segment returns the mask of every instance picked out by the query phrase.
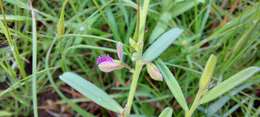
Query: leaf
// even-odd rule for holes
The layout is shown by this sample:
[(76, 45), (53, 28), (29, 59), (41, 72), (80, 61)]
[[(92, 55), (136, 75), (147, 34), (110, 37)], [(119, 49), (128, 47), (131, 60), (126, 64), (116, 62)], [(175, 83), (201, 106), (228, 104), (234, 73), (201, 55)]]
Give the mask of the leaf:
[(203, 90), (208, 87), (208, 85), (212, 76), (214, 72), (215, 67), (217, 62), (217, 57), (215, 55), (211, 55), (207, 62), (207, 63), (202, 74), (201, 78), (199, 82), (199, 88), (201, 88)]
[(60, 79), (66, 83), (70, 86), (78, 91), (88, 98), (96, 103), (101, 106), (109, 110), (119, 113), (123, 111), (123, 108), (111, 97), (106, 93), (99, 88), (95, 86), (95, 85), (76, 74), (71, 72), (67, 72), (60, 76)]
[(255, 74), (260, 71), (260, 68), (258, 67), (250, 67), (248, 68), (247, 68), (232, 76), (226, 80), (222, 82), (212, 89), (208, 91), (205, 95), (206, 96), (203, 96), (201, 100), (201, 104), (206, 103), (213, 100), (227, 92), (233, 88), (239, 85), (243, 82), (247, 80), (247, 79), (251, 77)]
[(164, 61), (159, 60), (156, 62), (159, 69), (162, 74), (162, 75), (168, 86), (172, 94), (173, 94), (177, 101), (185, 111), (188, 111), (188, 107), (182, 91), (180, 86), (179, 85), (177, 81), (166, 65), (162, 62)]
[(168, 107), (166, 108), (160, 113), (159, 117), (172, 117), (173, 110), (171, 109), (173, 108)]
[(213, 76), (214, 71), (217, 61), (217, 57), (215, 55), (211, 55), (208, 60), (202, 73), (202, 75), (199, 82), (199, 89), (194, 100), (192, 105), (189, 110), (186, 114), (188, 115), (186, 116), (193, 115), (194, 112), (200, 104), (200, 100), (202, 96), (206, 93), (208, 89), (208, 85), (212, 76)]
[(173, 41), (175, 41), (177, 37), (178, 37), (182, 34), (183, 30), (178, 28), (172, 28), (172, 29), (168, 31), (158, 38), (148, 49), (144, 52), (143, 59), (147, 61), (153, 61), (155, 59), (171, 45)]

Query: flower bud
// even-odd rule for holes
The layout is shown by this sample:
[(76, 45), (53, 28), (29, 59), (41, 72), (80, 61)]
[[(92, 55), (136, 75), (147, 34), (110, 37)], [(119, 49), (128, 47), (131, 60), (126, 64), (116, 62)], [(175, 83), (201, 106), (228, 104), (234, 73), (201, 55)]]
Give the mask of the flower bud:
[(145, 66), (147, 66), (147, 71), (151, 78), (158, 81), (162, 81), (163, 79), (163, 78), (158, 68), (152, 63), (149, 63)]
[(123, 61), (123, 44), (121, 42), (117, 42), (116, 46), (117, 50), (117, 54), (120, 61)]

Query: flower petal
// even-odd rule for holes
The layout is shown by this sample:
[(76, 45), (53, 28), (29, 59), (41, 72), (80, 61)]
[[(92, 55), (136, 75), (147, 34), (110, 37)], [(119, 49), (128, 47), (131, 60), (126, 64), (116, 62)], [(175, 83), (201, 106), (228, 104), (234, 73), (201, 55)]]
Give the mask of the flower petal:
[(123, 68), (123, 65), (121, 63), (115, 62), (103, 62), (99, 64), (98, 65), (99, 69), (104, 72), (109, 72)]
[(104, 62), (113, 62), (113, 58), (107, 55), (102, 55), (104, 56), (100, 56), (96, 59), (96, 63), (99, 64), (103, 63)]

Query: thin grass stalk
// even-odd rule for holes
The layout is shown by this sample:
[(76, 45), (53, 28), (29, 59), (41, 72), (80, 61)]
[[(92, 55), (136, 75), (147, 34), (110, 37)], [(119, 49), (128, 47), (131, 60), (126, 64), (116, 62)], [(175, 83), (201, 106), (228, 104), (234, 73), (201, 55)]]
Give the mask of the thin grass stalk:
[(34, 117), (38, 117), (37, 96), (37, 37), (36, 20), (35, 13), (33, 9), (32, 2), (31, 0), (29, 1), (30, 7), (32, 18), (32, 89), (33, 105), (33, 109)]

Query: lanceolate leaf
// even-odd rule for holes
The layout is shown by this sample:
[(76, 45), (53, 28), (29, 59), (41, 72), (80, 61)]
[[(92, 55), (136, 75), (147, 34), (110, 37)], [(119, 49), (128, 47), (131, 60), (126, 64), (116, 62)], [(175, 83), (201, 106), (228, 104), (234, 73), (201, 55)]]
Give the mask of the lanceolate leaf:
[(188, 111), (188, 107), (182, 91), (180, 86), (179, 85), (177, 81), (166, 65), (162, 62), (164, 61), (159, 60), (155, 63), (157, 63), (157, 65), (161, 72), (163, 77), (167, 84), (171, 92), (174, 96), (177, 101), (185, 111)]
[(172, 28), (172, 29), (168, 31), (158, 38), (148, 49), (144, 52), (143, 59), (147, 61), (152, 61), (158, 57), (163, 52), (180, 36), (182, 34), (183, 30), (178, 28)]
[(206, 103), (213, 100), (227, 92), (233, 88), (239, 85), (243, 82), (251, 77), (258, 72), (260, 72), (260, 68), (258, 67), (250, 67), (248, 68), (243, 70), (236, 74), (232, 76), (226, 80), (219, 84), (215, 87), (207, 92), (205, 96), (204, 95), (202, 99), (201, 100), (201, 104)]
[(66, 83), (70, 86), (78, 91), (99, 105), (109, 110), (119, 113), (123, 111), (123, 108), (114, 100), (110, 96), (90, 82), (84, 79), (78, 75), (74, 73), (70, 72), (67, 72), (60, 76), (60, 79)]
[(172, 117), (173, 110), (171, 109), (173, 108), (168, 107), (164, 109), (159, 116), (160, 117)]

